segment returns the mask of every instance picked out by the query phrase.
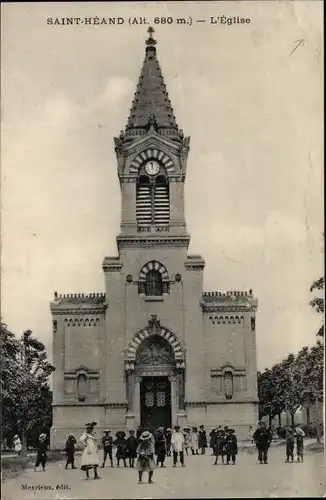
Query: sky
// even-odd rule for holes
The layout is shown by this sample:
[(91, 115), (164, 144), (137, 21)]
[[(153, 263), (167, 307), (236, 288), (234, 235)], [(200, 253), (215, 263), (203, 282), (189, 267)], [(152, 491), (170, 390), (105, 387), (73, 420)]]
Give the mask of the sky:
[[(258, 369), (264, 369), (305, 345), (313, 345), (321, 319), (308, 306), (312, 296), (309, 290), (312, 281), (323, 275), (323, 181), (322, 2), (223, 2), (93, 3), (58, 3), (2, 4), (2, 88), (1, 181), (2, 195), (1, 316), (17, 335), (30, 328), (44, 343), (52, 357), (52, 321), (49, 306), (55, 290), (61, 293), (104, 292), (104, 278), (101, 266), (104, 256), (117, 255), (115, 238), (119, 231), (120, 213), (120, 193), (113, 139), (125, 127), (143, 60), (147, 25), (128, 25), (129, 17), (145, 18), (150, 25), (156, 17), (172, 17), (173, 24), (156, 24), (157, 53), (178, 124), (191, 139), (185, 194), (187, 226), (191, 237), (189, 253), (201, 254), (206, 260), (204, 291), (252, 289), (259, 302), (257, 325)], [(123, 17), (123, 25), (47, 25), (47, 18), (90, 17)], [(210, 17), (250, 17), (250, 23), (229, 25), (209, 24)], [(192, 25), (175, 24), (178, 17), (192, 18)], [(292, 54), (298, 40), (303, 40)]]

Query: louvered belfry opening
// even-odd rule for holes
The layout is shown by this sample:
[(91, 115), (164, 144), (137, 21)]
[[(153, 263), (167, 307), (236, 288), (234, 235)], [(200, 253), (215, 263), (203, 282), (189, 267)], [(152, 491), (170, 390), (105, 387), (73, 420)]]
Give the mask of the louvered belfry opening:
[(149, 179), (149, 177), (145, 175), (140, 175), (138, 179), (136, 190), (136, 216), (138, 227), (147, 227), (152, 225), (161, 226), (168, 226), (170, 219), (170, 202), (169, 183), (167, 177), (161, 174), (154, 179)]
[(154, 217), (155, 225), (165, 226), (169, 224), (170, 214), (169, 188), (168, 182), (165, 176), (160, 175), (156, 178), (155, 182), (154, 201)]
[(152, 222), (152, 201), (151, 186), (149, 178), (143, 175), (139, 177), (137, 185), (136, 208), (136, 215), (138, 226), (150, 226)]

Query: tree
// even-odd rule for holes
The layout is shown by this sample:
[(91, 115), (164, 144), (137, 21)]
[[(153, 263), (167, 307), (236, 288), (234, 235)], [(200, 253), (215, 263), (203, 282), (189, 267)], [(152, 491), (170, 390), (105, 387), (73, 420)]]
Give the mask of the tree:
[(277, 387), (278, 382), (274, 367), (271, 369), (265, 369), (263, 373), (258, 372), (258, 386), (259, 408), (259, 414), (260, 418), (263, 416), (268, 416), (270, 427), (272, 423), (272, 420), (275, 416), (280, 414), (284, 407), (283, 402), (279, 399), (277, 391)]
[(44, 344), (34, 338), (30, 330), (25, 331), (20, 339), (16, 339), (14, 335), (9, 331), (5, 325), (1, 324), (1, 338), (5, 348), (2, 352), (5, 368), (2, 379), (3, 399), (3, 418), (7, 425), (8, 430), (21, 433), (23, 450), (26, 451), (27, 435), (37, 430), (46, 430), (51, 426), (52, 412), (51, 403), (53, 398), (47, 381), (54, 368), (48, 361)]
[[(319, 296), (313, 298), (310, 302), (311, 307), (319, 314), (324, 318), (324, 298)], [(313, 282), (313, 283), (310, 288), (310, 292), (312, 292), (316, 290), (320, 290), (318, 291), (324, 290), (324, 277), (322, 277)], [(324, 337), (324, 325), (323, 323), (317, 334), (317, 336)]]

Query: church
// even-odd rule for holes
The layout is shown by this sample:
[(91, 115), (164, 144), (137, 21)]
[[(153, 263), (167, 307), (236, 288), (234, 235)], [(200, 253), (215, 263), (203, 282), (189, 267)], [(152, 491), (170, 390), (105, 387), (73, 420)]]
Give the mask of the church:
[(104, 257), (102, 265), (106, 293), (72, 294), (55, 294), (50, 306), (53, 326), (53, 362), (56, 369), (53, 375), (53, 407), (52, 448), (62, 447), (69, 432), (79, 436), (87, 421), (97, 421), (97, 433), (107, 428), (113, 430), (136, 429), (139, 425), (171, 427), (175, 425), (205, 426), (209, 429), (219, 424), (232, 426), (240, 439), (247, 437), (249, 425), (256, 425), (258, 410), (255, 321), (258, 302), (251, 291), (203, 291), (204, 259), (199, 255), (188, 254), (189, 241), (184, 207), (187, 161), (191, 142), (177, 124), (159, 63), (153, 29), (149, 27), (143, 64), (126, 127), (114, 140), (122, 202), (120, 232), (116, 237), (117, 255)]

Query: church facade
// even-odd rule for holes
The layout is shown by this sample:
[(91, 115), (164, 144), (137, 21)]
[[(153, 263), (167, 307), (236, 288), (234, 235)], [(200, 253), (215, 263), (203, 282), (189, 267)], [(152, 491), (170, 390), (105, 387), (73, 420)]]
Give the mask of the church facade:
[(248, 435), (248, 426), (256, 424), (258, 413), (255, 316), (258, 304), (251, 291), (203, 292), (204, 260), (200, 255), (188, 255), (190, 237), (187, 231), (184, 204), (185, 183), (190, 140), (178, 127), (164, 82), (156, 51), (156, 44), (151, 28), (146, 44), (144, 61), (126, 128), (114, 140), (122, 202), (120, 233), (117, 237), (117, 256), (105, 257), (102, 264), (106, 293), (76, 294), (55, 294), (51, 307), (53, 327), (53, 355), (54, 359), (52, 448), (62, 446), (69, 432), (82, 433), (85, 422), (96, 421), (98, 432), (109, 427), (113, 432), (143, 425), (171, 427), (175, 424), (197, 426), (203, 424), (209, 428), (219, 424), (233, 426), (240, 438)]

